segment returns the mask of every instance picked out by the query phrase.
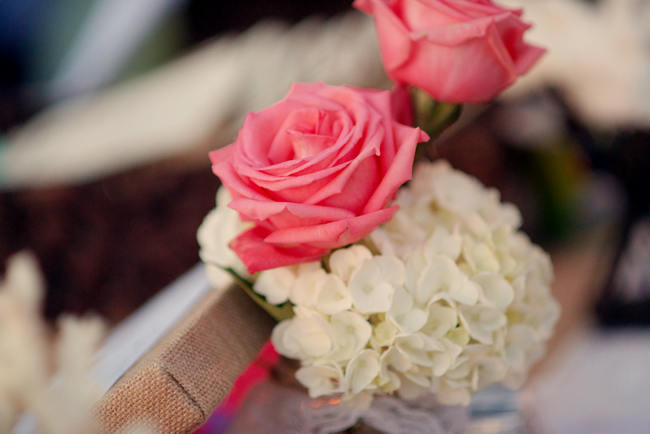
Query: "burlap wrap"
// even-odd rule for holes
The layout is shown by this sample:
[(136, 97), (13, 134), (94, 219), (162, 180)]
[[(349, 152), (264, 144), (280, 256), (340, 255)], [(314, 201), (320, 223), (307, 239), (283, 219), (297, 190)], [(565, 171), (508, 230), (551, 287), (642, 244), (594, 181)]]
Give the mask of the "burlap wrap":
[(171, 433), (190, 432), (201, 426), (229, 392), (236, 378), (255, 357), (269, 337), (274, 321), (235, 286), (223, 290), (211, 292), (194, 310), (120, 379), (108, 392), (98, 406), (97, 414), (106, 432), (115, 432), (144, 423), (155, 428), (159, 432)]

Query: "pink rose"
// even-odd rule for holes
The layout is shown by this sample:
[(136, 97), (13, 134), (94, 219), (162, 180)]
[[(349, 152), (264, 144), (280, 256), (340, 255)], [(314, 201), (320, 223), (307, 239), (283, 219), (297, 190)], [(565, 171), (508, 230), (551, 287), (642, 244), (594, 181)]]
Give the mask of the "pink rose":
[(230, 207), (238, 211), (243, 220), (254, 222), (255, 226), (232, 241), (230, 245), (251, 273), (281, 266), (317, 260), (331, 250), (357, 241), (391, 218), (397, 206), (386, 208), (399, 186), (411, 178), (414, 154), (417, 143), (428, 139), (423, 131), (397, 122), (391, 103), (391, 92), (314, 84), (294, 84), (283, 100), (262, 111), (248, 115), (236, 141), (228, 146), (210, 153), (213, 170), (233, 197)]
[(425, 90), (436, 100), (447, 102), (486, 102), (514, 82), (518, 76), (527, 72), (546, 51), (542, 48), (530, 45), (523, 41), (523, 34), (531, 27), (520, 19), (522, 11), (507, 9), (493, 4), (491, 0), (356, 0), (353, 6), (375, 17), (383, 62), (388, 74), (394, 81), (409, 84)]

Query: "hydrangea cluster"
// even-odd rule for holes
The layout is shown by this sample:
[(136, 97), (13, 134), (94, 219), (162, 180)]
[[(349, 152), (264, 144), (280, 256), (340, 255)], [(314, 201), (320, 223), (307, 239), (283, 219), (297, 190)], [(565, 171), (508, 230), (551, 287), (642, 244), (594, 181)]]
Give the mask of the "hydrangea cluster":
[(351, 396), (366, 392), (389, 394), (395, 392), (408, 399), (433, 392), (442, 404), (468, 404), (472, 393), (490, 383), (503, 382), (514, 387), (522, 381), (530, 365), (541, 356), (560, 311), (549, 291), (553, 275), (550, 258), (519, 231), (520, 217), (515, 206), (500, 203), (498, 191), (484, 188), (477, 180), (451, 168), (446, 162), (418, 165), (412, 184), (400, 191), (396, 201), (401, 207), (392, 220), (372, 233), (363, 243), (334, 251), (326, 261), (264, 271), (259, 275), (254, 288), (274, 304), (289, 300), (294, 304), (295, 317), (280, 323), (274, 330), (272, 340), (277, 350), (285, 356), (301, 360), (302, 366), (295, 375), (313, 397), (332, 394)]
[[(302, 366), (295, 375), (313, 397), (340, 393), (345, 398), (397, 393), (406, 399), (434, 393), (440, 403), (449, 405), (468, 404), (473, 393), (488, 384), (500, 381), (515, 388), (524, 379), (530, 365), (543, 354), (545, 344), (559, 315), (559, 307), (549, 292), (553, 274), (550, 257), (518, 230), (521, 220), (518, 210), (510, 204), (501, 204), (498, 191), (484, 188), (476, 179), (453, 169), (444, 161), (417, 165), (412, 182), (399, 191), (396, 202), (400, 207), (394, 217), (362, 241), (335, 251), (321, 261), (267, 270), (252, 276), (254, 290), (272, 304), (292, 303), (295, 316), (279, 323), (273, 331), (272, 340), (277, 351), (287, 357), (301, 360)], [(223, 229), (241, 230), (236, 213), (226, 208), (222, 198), (221, 204), (203, 226), (220, 227), (221, 237), (233, 237)], [(212, 237), (211, 247), (203, 245), (202, 256), (211, 257), (217, 264), (242, 270), (240, 264), (227, 248), (216, 246)]]

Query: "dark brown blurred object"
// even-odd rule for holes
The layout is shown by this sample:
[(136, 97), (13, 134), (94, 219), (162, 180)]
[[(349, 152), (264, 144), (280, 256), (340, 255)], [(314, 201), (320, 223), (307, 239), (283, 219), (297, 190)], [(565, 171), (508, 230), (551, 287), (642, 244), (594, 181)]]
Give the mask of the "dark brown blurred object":
[(263, 0), (246, 0), (235, 2), (217, 2), (209, 0), (193, 0), (188, 2), (185, 12), (190, 32), (190, 41), (194, 43), (201, 42), (213, 37), (220, 33), (227, 32), (235, 32), (245, 30), (261, 20), (278, 19), (291, 23), (296, 23), (310, 15), (329, 16), (349, 11), (351, 7), (352, 0), (312, 0), (308, 2), (298, 2), (291, 0), (275, 0), (271, 2)]
[(48, 285), (45, 313), (51, 319), (64, 311), (81, 312), (90, 310), (99, 313), (111, 322), (117, 322), (198, 261), (195, 233), (205, 214), (213, 207), (219, 180), (211, 173), (207, 159), (200, 168), (179, 170), (165, 163), (127, 172), (85, 185), (48, 188), (0, 194), (0, 263), (4, 264), (10, 254), (22, 249), (30, 249), (37, 255)]

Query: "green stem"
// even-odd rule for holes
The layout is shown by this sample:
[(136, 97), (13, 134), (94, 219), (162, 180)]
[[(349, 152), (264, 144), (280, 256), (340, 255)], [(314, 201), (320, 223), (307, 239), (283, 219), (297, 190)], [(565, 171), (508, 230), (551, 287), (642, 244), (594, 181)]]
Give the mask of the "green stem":
[(429, 135), (430, 139), (428, 142), (419, 144), (416, 153), (416, 160), (420, 160), (428, 157), (436, 139), (449, 127), (458, 120), (462, 111), (462, 104), (448, 103), (436, 101), (423, 91), (415, 89), (413, 93), (413, 99), (416, 115), (416, 124)]

